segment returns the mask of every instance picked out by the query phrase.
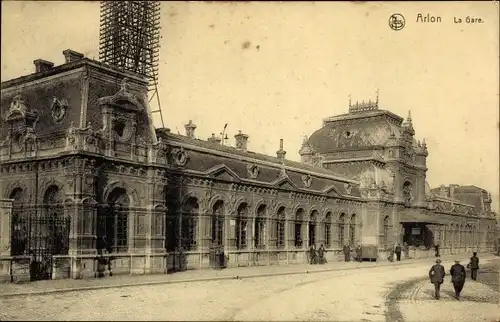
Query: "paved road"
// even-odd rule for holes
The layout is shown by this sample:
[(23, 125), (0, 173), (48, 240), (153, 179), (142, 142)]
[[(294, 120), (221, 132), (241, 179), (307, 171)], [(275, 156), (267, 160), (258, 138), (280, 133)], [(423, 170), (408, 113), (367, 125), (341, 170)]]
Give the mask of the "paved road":
[[(459, 302), (454, 297), (454, 291), (448, 275), (442, 287), (440, 300), (434, 300), (434, 286), (425, 278), (412, 279), (395, 287), (388, 296), (386, 304), (387, 310), (386, 321), (456, 321), (500, 321), (500, 295), (498, 286), (499, 280), (500, 258), (486, 265), (482, 265), (477, 281), (467, 279)], [(449, 266), (445, 266), (448, 272)]]
[[(386, 321), (386, 297), (394, 286), (410, 279), (426, 275), (430, 264), (426, 263), (416, 263), (411, 265), (387, 267), (375, 267), (369, 269), (283, 276), (163, 285), (142, 286), (119, 288), (6, 298), (0, 298), (0, 320), (183, 320), (222, 320), (327, 321)], [(480, 283), (474, 284), (492, 290)], [(457, 319), (453, 321), (473, 321)], [(464, 298), (468, 297), (466, 288)], [(445, 263), (446, 267), (452, 263)]]

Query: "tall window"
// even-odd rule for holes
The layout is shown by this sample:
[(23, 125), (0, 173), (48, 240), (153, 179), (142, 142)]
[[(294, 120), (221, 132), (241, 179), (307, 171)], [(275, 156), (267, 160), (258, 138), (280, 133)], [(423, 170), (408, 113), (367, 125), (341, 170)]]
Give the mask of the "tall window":
[(10, 195), (10, 199), (13, 199), (12, 212), (12, 218), (11, 227), (12, 231), (11, 246), (11, 255), (13, 256), (26, 254), (28, 246), (28, 221), (23, 210), (23, 199), (24, 193), (22, 188), (17, 188), (12, 191)]
[(223, 232), (224, 228), (223, 207), (223, 202), (220, 200), (214, 204), (212, 211), (212, 241), (213, 245), (218, 246), (222, 246), (223, 244)]
[(248, 209), (248, 205), (245, 203), (241, 203), (243, 204), (240, 204), (237, 210), (236, 227), (235, 225), (236, 233), (236, 245), (237, 249), (246, 249), (247, 247), (247, 227)]
[(389, 216), (387, 216), (384, 218), (383, 225), (383, 244), (385, 249), (388, 249), (389, 247), (389, 233), (390, 229), (389, 222)]
[(309, 246), (311, 246), (315, 244), (316, 242), (316, 227), (317, 213), (319, 213), (315, 210), (311, 212), (310, 218), (308, 226), (309, 230)]
[(125, 189), (121, 188), (115, 188), (108, 196), (107, 204), (105, 207), (101, 207), (99, 214), (99, 222), (98, 229), (100, 229), (100, 243), (98, 243), (98, 249), (106, 249), (109, 253), (122, 252), (126, 252), (128, 249), (128, 222), (129, 198)]
[(261, 204), (257, 210), (257, 212), (255, 220), (255, 247), (258, 248), (264, 248), (265, 246), (265, 230), (266, 210), (266, 206)]
[(295, 234), (295, 247), (300, 248), (303, 246), (302, 233), (302, 226), (304, 214), (304, 210), (301, 208), (299, 208), (296, 213), (295, 220), (294, 230)]
[(356, 230), (355, 232), (356, 224), (355, 226), (356, 215), (353, 214), (351, 217), (349, 228), (349, 233), (350, 235), (349, 242), (351, 246), (354, 246), (356, 241)]
[(324, 231), (325, 245), (328, 249), (329, 248), (332, 246), (331, 237), (331, 214), (332, 213), (328, 212), (325, 217), (323, 224), (324, 226)]
[(337, 231), (338, 237), (337, 235), (338, 241), (338, 243), (339, 247), (343, 247), (344, 245), (345, 225), (345, 215), (343, 212), (339, 217), (337, 224)]
[(181, 244), (183, 249), (188, 251), (190, 250), (194, 250), (197, 248), (196, 237), (198, 213), (199, 213), (199, 207), (197, 199), (193, 197), (189, 197), (183, 206), (181, 214), (181, 230), (182, 234), (181, 239)]
[(276, 225), (277, 233), (277, 248), (281, 248), (280, 249), (285, 247), (285, 221), (286, 223), (285, 216), (285, 207), (281, 207), (278, 211), (277, 216), (277, 227)]

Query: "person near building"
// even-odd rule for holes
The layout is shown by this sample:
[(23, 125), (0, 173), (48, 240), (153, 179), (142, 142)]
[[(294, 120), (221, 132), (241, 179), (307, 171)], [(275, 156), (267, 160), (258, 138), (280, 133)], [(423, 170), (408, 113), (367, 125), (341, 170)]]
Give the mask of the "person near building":
[(319, 264), (325, 264), (326, 262), (325, 256), (326, 250), (323, 244), (321, 244), (317, 252), (318, 254), (319, 260)]
[(429, 272), (429, 274), (430, 282), (434, 285), (435, 291), (435, 297), (438, 301), (440, 298), (440, 288), (442, 283), (443, 283), (445, 275), (445, 270), (443, 266), (441, 265), (441, 261), (438, 257), (438, 259), (436, 259), (436, 263), (432, 266)]
[(477, 256), (477, 252), (473, 252), (473, 255), (470, 259), (469, 267), (471, 271), (471, 279), (475, 281), (477, 280), (477, 274), (479, 267), (479, 259)]
[(356, 250), (356, 259), (358, 262), (362, 262), (362, 250), (361, 245), (357, 245)]
[(440, 247), (439, 244), (437, 244), (434, 246), (435, 250), (435, 256), (436, 258), (440, 257), (439, 248)]
[(401, 259), (401, 255), (402, 249), (400, 245), (401, 244), (397, 244), (397, 246), (395, 248), (395, 252), (397, 261), (400, 261)]
[(348, 245), (344, 245), (343, 248), (343, 252), (345, 260), (345, 262), (349, 262), (350, 260), (350, 247)]
[(450, 272), (452, 284), (453, 284), (455, 292), (455, 297), (458, 301), (460, 298), (460, 294), (463, 289), (465, 283), (466, 277), (466, 271), (464, 266), (460, 264), (460, 263), (459, 259), (455, 260), (455, 264), (451, 266)]
[(310, 247), (309, 252), (310, 260), (310, 264), (316, 264), (317, 262), (316, 245), (314, 244), (313, 243)]

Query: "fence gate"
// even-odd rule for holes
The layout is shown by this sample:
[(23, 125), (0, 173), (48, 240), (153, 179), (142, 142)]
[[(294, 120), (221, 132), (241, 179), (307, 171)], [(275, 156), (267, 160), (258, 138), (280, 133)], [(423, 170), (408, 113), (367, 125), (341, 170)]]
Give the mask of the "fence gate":
[(16, 212), (12, 219), (12, 255), (28, 255), (32, 256), (30, 267), (30, 272), (31, 280), (52, 279), (53, 255), (64, 255), (68, 254), (69, 242), (70, 218), (65, 218), (60, 211), (54, 212), (43, 209), (39, 215), (34, 212)]

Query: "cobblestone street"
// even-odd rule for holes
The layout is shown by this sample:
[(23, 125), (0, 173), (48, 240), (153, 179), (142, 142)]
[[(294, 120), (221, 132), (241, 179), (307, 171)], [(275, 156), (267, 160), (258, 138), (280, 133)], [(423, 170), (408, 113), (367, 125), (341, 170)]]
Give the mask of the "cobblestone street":
[[(394, 286), (409, 279), (426, 276), (432, 260), (428, 262), (418, 262), (407, 265), (381, 266), (358, 270), (347, 270), (310, 274), (289, 275), (160, 285), (141, 286), (37, 295), (0, 298), (0, 320), (184, 320), (248, 320), (371, 321), (386, 321), (386, 297)], [(445, 293), (441, 304), (457, 313), (453, 321), (483, 321), (461, 314), (462, 310), (471, 310), (472, 305), (479, 305), (484, 316), (493, 316), (496, 308), (493, 301), (498, 298), (498, 293), (488, 286), (477, 282), (467, 284), (463, 293), (464, 299), (461, 305), (447, 299)], [(403, 304), (402, 309), (406, 313), (411, 312), (406, 319), (414, 321), (414, 313), (419, 316), (427, 303), (428, 291), (432, 285), (424, 282), (417, 295), (412, 297), (412, 301)], [(446, 269), (450, 266), (451, 261), (444, 261)], [(448, 291), (445, 286), (444, 293)]]

